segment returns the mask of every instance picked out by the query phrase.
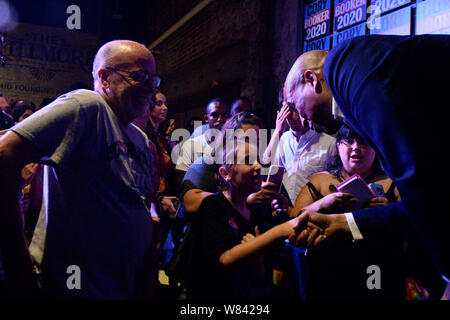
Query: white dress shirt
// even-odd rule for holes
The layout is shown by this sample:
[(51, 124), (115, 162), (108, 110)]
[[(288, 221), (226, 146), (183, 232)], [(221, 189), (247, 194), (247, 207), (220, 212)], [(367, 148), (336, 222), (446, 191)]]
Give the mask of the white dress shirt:
[(306, 184), (312, 175), (318, 172), (326, 170), (326, 164), (328, 157), (334, 157), (336, 151), (336, 141), (334, 137), (323, 133), (318, 133), (312, 130), (309, 130), (301, 136), (298, 141), (290, 129), (281, 136), (277, 149), (275, 157), (275, 163), (285, 166), (286, 171), (283, 178), (283, 184), (287, 191), (292, 204), (295, 204), (295, 200), (300, 191)]

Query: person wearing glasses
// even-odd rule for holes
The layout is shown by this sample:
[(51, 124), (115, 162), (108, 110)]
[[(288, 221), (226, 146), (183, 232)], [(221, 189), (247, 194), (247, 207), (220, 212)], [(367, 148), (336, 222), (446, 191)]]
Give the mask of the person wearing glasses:
[[(0, 188), (5, 200), (1, 202), (0, 241), (5, 272), (10, 296), (29, 296), (33, 292), (50, 298), (71, 299), (129, 299), (135, 297), (151, 297), (152, 291), (151, 282), (152, 221), (149, 212), (149, 196), (153, 194), (152, 163), (154, 156), (150, 151), (148, 140), (144, 133), (130, 122), (145, 113), (160, 82), (152, 54), (146, 47), (133, 41), (118, 40), (106, 43), (98, 50), (93, 63), (94, 91), (81, 89), (64, 94), (44, 108), (38, 111), (9, 130), (0, 140)], [(29, 249), (27, 248), (19, 215), (18, 194), (21, 168), (29, 162), (45, 163), (44, 178), (43, 204)], [(37, 282), (33, 270), (38, 270)], [(36, 293), (36, 281), (41, 290)]]
[(340, 212), (355, 209), (355, 200), (351, 194), (337, 192), (336, 186), (353, 175), (358, 174), (367, 184), (374, 183), (382, 185), (385, 196), (372, 198), (364, 207), (370, 207), (386, 205), (392, 202), (396, 202), (400, 200), (400, 196), (397, 189), (390, 178), (383, 171), (377, 158), (374, 150), (351, 128), (344, 124), (337, 133), (334, 147), (337, 146), (338, 153), (333, 152), (330, 156), (326, 164), (326, 171), (315, 173), (302, 189), (296, 198), (293, 213), (297, 213), (302, 209), (325, 213), (328, 212)]
[[(385, 171), (398, 187), (402, 200), (390, 205), (332, 215), (323, 215), (310, 211), (303, 212), (297, 229), (298, 237), (295, 242), (318, 246), (320, 242), (313, 239), (302, 227), (307, 222), (313, 222), (324, 228), (326, 236), (323, 241), (330, 242), (337, 234), (351, 234), (354, 241), (374, 239), (380, 233), (398, 233), (406, 225), (411, 224), (427, 249), (446, 286), (441, 299), (450, 299), (450, 239), (447, 235), (448, 215), (441, 209), (446, 206), (448, 195), (447, 188), (432, 187), (450, 179), (446, 170), (430, 174), (430, 168), (446, 168), (446, 159), (435, 155), (438, 150), (442, 150), (443, 139), (437, 137), (448, 137), (446, 110), (433, 108), (448, 100), (446, 90), (437, 90), (435, 82), (427, 80), (431, 70), (449, 70), (450, 35), (389, 36), (383, 35), (358, 36), (334, 47), (329, 53), (318, 50), (305, 53), (299, 57), (290, 70), (285, 83), (287, 101), (294, 103), (306, 125), (317, 131), (334, 132), (339, 123), (333, 116), (333, 111), (340, 111), (345, 120), (376, 150)], [(449, 88), (448, 78), (444, 77), (438, 88)]]
[[(299, 266), (302, 275), (309, 274), (306, 278), (302, 279), (304, 283), (302, 295), (308, 300), (325, 299), (347, 299), (351, 300), (368, 299), (404, 299), (406, 295), (405, 290), (406, 276), (404, 272), (403, 242), (397, 239), (383, 239), (380, 233), (380, 238), (377, 242), (378, 247), (371, 246), (364, 242), (355, 245), (344, 240), (335, 242), (329, 247), (317, 252), (311, 251)], [(314, 174), (299, 194), (295, 202), (295, 206), (291, 213), (298, 213), (302, 209), (322, 213), (329, 213), (348, 212), (356, 209), (357, 200), (353, 194), (338, 192), (336, 186), (356, 173), (367, 183), (375, 183), (382, 186), (383, 192), (382, 196), (372, 198), (363, 205), (364, 209), (379, 206), (385, 206), (400, 200), (400, 196), (394, 183), (383, 171), (376, 156), (375, 151), (350, 127), (344, 124), (336, 135), (336, 144), (338, 151), (335, 156), (330, 157), (326, 171)], [(367, 277), (366, 270), (369, 265), (378, 265), (382, 269), (381, 290), (371, 290), (366, 284)], [(305, 271), (307, 267), (309, 272)]]

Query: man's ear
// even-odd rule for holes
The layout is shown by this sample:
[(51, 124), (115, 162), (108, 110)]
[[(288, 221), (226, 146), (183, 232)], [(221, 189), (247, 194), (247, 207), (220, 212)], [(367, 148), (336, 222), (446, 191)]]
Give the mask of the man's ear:
[(103, 68), (100, 68), (97, 72), (98, 78), (104, 88), (108, 88), (109, 86), (109, 82), (108, 78), (110, 73), (107, 69)]
[(321, 93), (322, 91), (322, 86), (317, 75), (314, 71), (310, 70), (306, 70), (304, 74), (306, 83), (312, 85), (316, 93)]
[(229, 173), (225, 168), (226, 167), (221, 166), (219, 169), (219, 173), (223, 180), (224, 180), (228, 182), (231, 178), (231, 177)]
[(209, 121), (209, 119), (208, 114), (205, 114), (204, 117), (205, 122), (208, 123)]

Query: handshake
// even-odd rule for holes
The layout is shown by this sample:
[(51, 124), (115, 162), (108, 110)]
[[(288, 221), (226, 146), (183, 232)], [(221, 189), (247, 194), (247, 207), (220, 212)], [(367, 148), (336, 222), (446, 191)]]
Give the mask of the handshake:
[(326, 244), (329, 240), (337, 237), (348, 236), (350, 233), (350, 229), (346, 218), (344, 214), (323, 214), (311, 211), (304, 210), (295, 218), (288, 221), (287, 223), (292, 227), (288, 237), (289, 241), (297, 246), (301, 246), (313, 249), (317, 249)]

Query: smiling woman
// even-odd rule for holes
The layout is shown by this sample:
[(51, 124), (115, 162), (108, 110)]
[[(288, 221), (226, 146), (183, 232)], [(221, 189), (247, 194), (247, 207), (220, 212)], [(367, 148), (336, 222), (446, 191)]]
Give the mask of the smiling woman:
[(188, 297), (194, 299), (265, 299), (269, 297), (271, 280), (268, 272), (274, 267), (265, 258), (272, 251), (268, 248), (280, 239), (286, 238), (296, 224), (295, 219), (279, 224), (280, 220), (272, 215), (270, 204), (249, 204), (248, 199), (249, 195), (261, 190), (261, 166), (257, 160), (257, 147), (241, 138), (224, 143), (222, 155), (225, 163), (219, 167), (219, 174), (224, 183), (225, 190), (205, 197), (202, 201), (198, 211), (194, 216), (191, 226), (192, 237), (191, 262), (188, 267), (187, 280)]
[(294, 217), (301, 209), (306, 209), (318, 212), (347, 212), (353, 210), (356, 202), (352, 194), (341, 193), (337, 192), (336, 185), (355, 174), (360, 175), (366, 183), (373, 183), (381, 185), (385, 196), (371, 199), (365, 206), (370, 207), (384, 205), (401, 200), (400, 196), (396, 187), (392, 181), (383, 171), (374, 151), (353, 129), (346, 125), (343, 125), (336, 135), (336, 140), (338, 151), (334, 157), (328, 160), (327, 171), (318, 173), (312, 176), (310, 180), (297, 197), (294, 208), (291, 212)]

